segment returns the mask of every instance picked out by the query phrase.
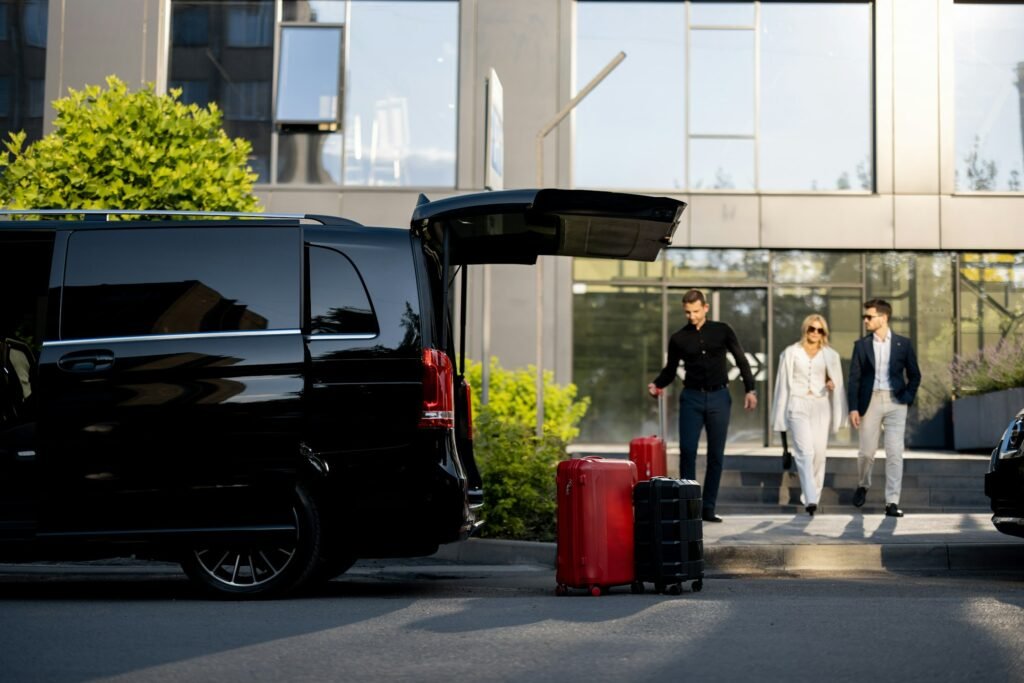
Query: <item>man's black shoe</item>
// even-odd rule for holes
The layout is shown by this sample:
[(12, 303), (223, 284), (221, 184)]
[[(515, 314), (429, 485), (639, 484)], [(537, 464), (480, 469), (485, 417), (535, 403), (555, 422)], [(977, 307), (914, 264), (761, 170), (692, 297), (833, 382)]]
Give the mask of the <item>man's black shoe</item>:
[(865, 487), (858, 487), (855, 492), (853, 496), (853, 505), (856, 507), (862, 507), (865, 503), (866, 500), (867, 490)]
[(885, 506), (885, 515), (891, 517), (904, 517), (904, 512), (900, 509), (896, 503), (890, 503)]
[(723, 522), (723, 519), (715, 514), (713, 511), (708, 510), (704, 510), (702, 514), (702, 518), (704, 522), (709, 522), (718, 523)]

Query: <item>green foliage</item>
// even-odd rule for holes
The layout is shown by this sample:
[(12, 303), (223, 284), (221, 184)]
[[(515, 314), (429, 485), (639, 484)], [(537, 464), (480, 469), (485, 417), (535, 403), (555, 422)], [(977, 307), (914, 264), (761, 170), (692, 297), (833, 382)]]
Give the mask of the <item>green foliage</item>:
[(950, 368), (954, 386), (960, 395), (974, 395), (1024, 386), (1024, 336), (1003, 338), (995, 347), (987, 348), (975, 356), (954, 358)]
[(559, 461), (567, 458), (566, 447), (579, 433), (578, 425), (589, 405), (589, 399), (578, 399), (575, 385), (557, 385), (551, 372), (545, 372), (543, 439), (536, 438), (535, 369), (504, 370), (493, 357), (490, 366), (488, 405), (481, 405), (482, 363), (467, 362), (467, 377), (473, 389), (474, 453), (484, 481), (485, 497), (483, 537), (546, 541), (555, 539), (555, 515), (556, 507), (555, 470)]
[(109, 208), (226, 211), (256, 211), (260, 209), (251, 188), (257, 176), (247, 164), (252, 145), (244, 139), (230, 139), (222, 129), (222, 115), (215, 103), (204, 108), (179, 102), (181, 90), (172, 90), (168, 96), (156, 95), (152, 84), (133, 94), (116, 76), (108, 76), (106, 91), (98, 86), (88, 86), (52, 103), (56, 110), (55, 131), (24, 149), (25, 133), (12, 133), (0, 155), (0, 204), (9, 209), (56, 208), (91, 209)]

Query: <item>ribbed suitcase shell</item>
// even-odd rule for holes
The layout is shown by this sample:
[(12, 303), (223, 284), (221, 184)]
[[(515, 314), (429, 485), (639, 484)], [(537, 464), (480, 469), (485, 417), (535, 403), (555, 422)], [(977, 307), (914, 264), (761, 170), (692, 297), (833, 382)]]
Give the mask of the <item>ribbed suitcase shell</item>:
[(649, 436), (632, 439), (629, 445), (629, 459), (636, 464), (638, 473), (638, 481), (645, 481), (657, 476), (667, 476), (667, 450), (665, 441), (657, 436)]
[(557, 494), (557, 594), (564, 594), (568, 587), (589, 589), (593, 595), (599, 595), (609, 586), (632, 584), (634, 580), (634, 532), (632, 490), (637, 480), (636, 467), (632, 461), (586, 457), (560, 462), (556, 471)]
[(669, 588), (672, 593), (679, 593), (683, 581), (694, 581), (693, 591), (701, 591), (704, 568), (703, 553), (703, 524), (701, 516), (701, 487), (696, 481), (658, 477), (637, 484), (633, 493), (635, 524), (634, 544), (636, 581), (653, 583), (659, 593)]

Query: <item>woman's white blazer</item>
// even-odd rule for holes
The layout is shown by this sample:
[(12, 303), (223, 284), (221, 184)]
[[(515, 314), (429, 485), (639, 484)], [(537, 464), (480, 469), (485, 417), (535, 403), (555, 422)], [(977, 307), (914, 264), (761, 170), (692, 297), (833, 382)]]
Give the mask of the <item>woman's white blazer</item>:
[[(780, 356), (777, 376), (775, 384), (771, 417), (772, 429), (779, 432), (787, 431), (785, 420), (786, 408), (790, 394), (789, 380), (792, 375), (796, 361), (803, 352), (802, 343), (798, 342), (787, 347)], [(830, 396), (831, 420), (831, 431), (834, 433), (848, 422), (848, 413), (846, 396), (839, 353), (830, 347), (823, 347), (823, 350), (828, 378), (835, 384)]]

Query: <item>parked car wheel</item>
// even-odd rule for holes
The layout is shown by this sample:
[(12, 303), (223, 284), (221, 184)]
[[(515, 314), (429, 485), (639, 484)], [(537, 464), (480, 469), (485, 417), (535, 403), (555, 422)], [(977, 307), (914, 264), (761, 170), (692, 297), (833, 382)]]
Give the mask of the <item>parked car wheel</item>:
[(188, 576), (208, 593), (216, 597), (241, 599), (250, 598), (275, 597), (294, 591), (316, 577), (323, 577), (320, 557), (323, 535), (320, 512), (315, 500), (303, 486), (296, 487), (295, 502), (292, 509), (295, 526), (292, 538), (285, 542), (279, 540), (250, 543), (214, 543), (192, 547), (181, 561), (182, 567)]

